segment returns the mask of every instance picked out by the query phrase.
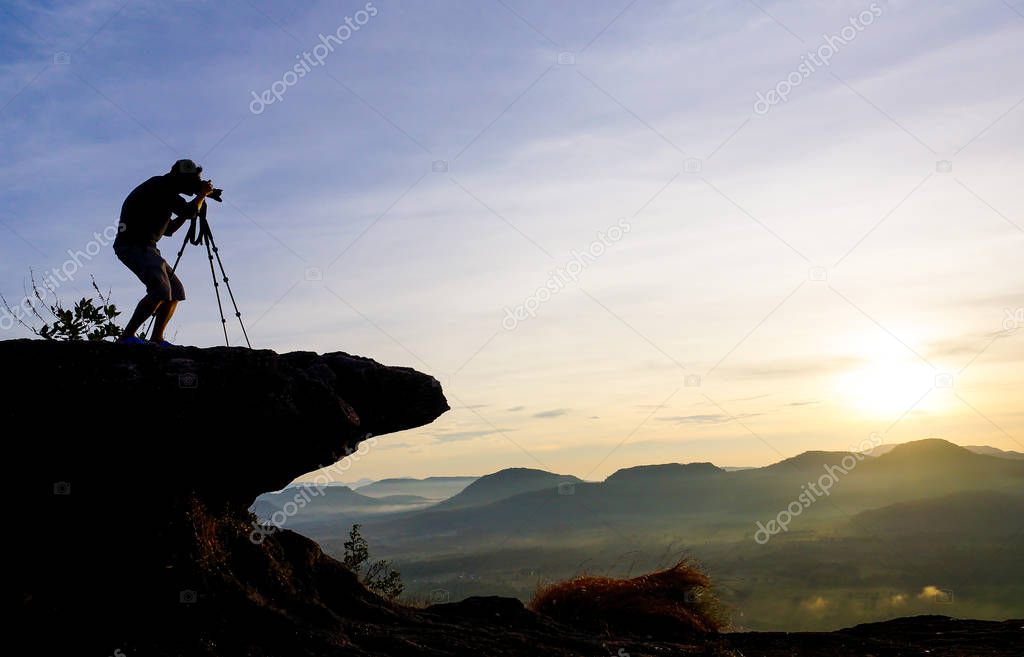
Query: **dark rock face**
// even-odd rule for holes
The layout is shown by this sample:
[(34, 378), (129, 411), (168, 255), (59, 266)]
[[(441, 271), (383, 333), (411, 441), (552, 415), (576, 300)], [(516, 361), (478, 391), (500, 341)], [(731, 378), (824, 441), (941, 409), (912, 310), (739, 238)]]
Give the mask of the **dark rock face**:
[(419, 609), (388, 603), (362, 587), (353, 574), (307, 539), (286, 529), (252, 541), (252, 519), (246, 508), (259, 493), (281, 488), (299, 474), (332, 464), (368, 437), (427, 424), (449, 408), (433, 377), (346, 354), (276, 353), (232, 348), (156, 348), (93, 343), (19, 341), (0, 342), (0, 360), (5, 368), (2, 420), (11, 476), (7, 530), (9, 577), (20, 599), (11, 641), (37, 654), (98, 655), (122, 657), (221, 656), (334, 657), (344, 655), (430, 656), (725, 655), (851, 655), (957, 657), (965, 654), (1018, 655), (1022, 637), (1021, 622), (991, 623), (929, 617), (823, 634), (745, 634), (713, 636), (698, 645), (683, 645), (654, 637), (611, 637), (582, 633), (527, 611), (516, 599), (476, 598)]
[[(268, 628), (279, 627), (290, 614), (322, 606), (350, 610), (362, 600), (376, 613), (392, 614), (385, 603), (363, 591), (348, 572), (308, 540), (284, 531), (257, 545), (248, 539), (253, 527), (247, 508), (258, 494), (282, 488), (297, 476), (335, 463), (369, 437), (425, 425), (449, 409), (439, 384), (431, 377), (408, 368), (390, 367), (349, 354), (277, 353), (236, 348), (168, 348), (101, 343), (16, 340), (0, 342), (0, 359), (6, 370), (2, 415), (19, 501), (14, 506), (16, 582), (24, 602), (25, 622), (51, 638), (84, 641), (89, 633), (109, 655), (118, 647), (118, 636), (141, 638), (143, 625), (159, 641), (169, 640), (168, 622), (191, 628), (194, 636), (176, 633), (185, 655), (208, 636), (237, 634), (258, 645), (256, 627), (214, 630), (225, 623), (277, 610)], [(89, 629), (75, 638), (53, 631), (66, 621)], [(313, 635), (339, 629), (308, 618)]]
[(93, 480), (104, 474), (126, 485), (196, 490), (206, 502), (234, 501), (248, 504), (259, 493), (280, 489), (298, 475), (336, 462), (367, 437), (416, 427), (429, 423), (449, 409), (437, 381), (412, 369), (384, 366), (372, 360), (337, 352), (320, 356), (305, 351), (286, 354), (237, 348), (155, 348), (105, 343), (62, 343), (21, 340), (0, 343), (0, 360), (8, 370), (9, 389), (4, 400), (12, 413), (45, 421), (61, 439), (61, 445), (47, 445), (47, 437), (26, 447), (40, 449), (53, 480), (72, 480), (73, 470), (86, 465)]

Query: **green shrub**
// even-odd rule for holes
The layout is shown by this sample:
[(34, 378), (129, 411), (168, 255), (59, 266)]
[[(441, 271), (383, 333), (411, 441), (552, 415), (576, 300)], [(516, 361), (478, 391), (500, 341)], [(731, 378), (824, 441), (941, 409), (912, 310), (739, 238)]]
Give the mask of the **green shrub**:
[[(86, 340), (95, 341), (119, 337), (121, 330), (113, 320), (120, 314), (114, 304), (110, 303), (110, 291), (105, 296), (92, 278), (92, 286), (96, 293), (96, 298), (83, 298), (76, 302), (72, 308), (65, 307), (53, 288), (49, 287), (44, 288), (53, 294), (54, 300), (50, 305), (45, 302), (43, 291), (35, 280), (34, 275), (30, 274), (33, 295), (41, 307), (46, 309), (53, 319), (48, 320), (41, 314), (35, 303), (30, 304), (31, 324), (25, 321), (10, 305), (1, 294), (0, 297), (8, 313), (32, 333), (47, 340), (64, 341), (75, 341)], [(36, 326), (37, 322), (41, 322), (41, 326)]]

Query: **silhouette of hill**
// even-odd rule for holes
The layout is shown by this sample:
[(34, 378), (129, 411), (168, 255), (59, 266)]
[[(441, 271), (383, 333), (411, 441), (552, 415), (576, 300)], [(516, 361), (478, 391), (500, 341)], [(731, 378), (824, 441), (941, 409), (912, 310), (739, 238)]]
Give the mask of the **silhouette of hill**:
[(395, 478), (383, 479), (355, 489), (359, 494), (370, 497), (378, 497), (394, 495), (413, 495), (436, 501), (446, 499), (455, 495), (478, 478), (474, 476), (437, 476), (420, 479), (410, 478)]
[(921, 536), (941, 534), (974, 540), (986, 537), (1009, 537), (1024, 531), (1024, 489), (1017, 494), (977, 491), (963, 492), (932, 498), (898, 503), (884, 507), (860, 512), (851, 521), (851, 531), (890, 536), (911, 534)]
[(946, 440), (931, 438), (897, 444), (885, 455), (890, 461), (894, 458), (909, 459), (923, 459), (953, 461), (969, 458), (974, 453), (963, 447), (954, 444)]
[[(913, 490), (917, 491), (920, 498), (924, 492), (929, 495), (941, 495), (967, 490), (1019, 490), (1020, 479), (1024, 470), (1023, 461), (979, 454), (941, 439), (927, 439), (897, 445), (886, 454), (872, 459), (861, 466), (862, 471), (891, 482), (890, 493), (903, 500), (914, 499)], [(864, 477), (860, 487), (870, 484), (872, 478)]]
[(802, 453), (793, 457), (787, 458), (763, 468), (753, 469), (762, 471), (787, 473), (797, 471), (818, 473), (826, 466), (830, 465), (841, 464), (844, 458), (850, 455), (850, 452), (813, 450)]
[[(989, 446), (965, 445), (963, 448), (977, 454), (1017, 460), (1024, 460), (1024, 452), (1008, 451)], [(872, 456), (880, 456), (888, 453), (901, 444), (883, 444), (865, 452)]]
[(1024, 460), (1024, 452), (1014, 451), (1009, 451), (987, 446), (965, 446), (965, 448), (975, 453), (1002, 458), (1005, 458), (1017, 460)]
[(449, 499), (443, 501), (432, 507), (433, 511), (460, 509), (480, 506), (499, 501), (519, 494), (548, 489), (556, 489), (561, 485), (583, 483), (577, 477), (569, 475), (561, 475), (537, 469), (523, 468), (508, 468), (489, 475), (482, 476), (471, 483), (463, 490)]
[(722, 474), (726, 471), (710, 463), (692, 463), (688, 464), (671, 463), (667, 464), (635, 466), (618, 470), (606, 479), (605, 483), (620, 485), (630, 485), (639, 483), (650, 484), (658, 481), (671, 482), (682, 478), (708, 476)]

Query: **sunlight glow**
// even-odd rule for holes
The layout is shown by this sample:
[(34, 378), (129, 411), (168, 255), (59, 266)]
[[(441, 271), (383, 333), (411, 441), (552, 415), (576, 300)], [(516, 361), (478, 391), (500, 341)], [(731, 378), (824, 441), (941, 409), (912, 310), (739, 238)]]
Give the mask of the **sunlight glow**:
[[(930, 390), (936, 386), (936, 372), (924, 363), (902, 360), (877, 360), (859, 369), (840, 375), (836, 389), (845, 403), (866, 414), (877, 416), (888, 416), (908, 411)], [(935, 409), (930, 396), (916, 405), (917, 409)]]

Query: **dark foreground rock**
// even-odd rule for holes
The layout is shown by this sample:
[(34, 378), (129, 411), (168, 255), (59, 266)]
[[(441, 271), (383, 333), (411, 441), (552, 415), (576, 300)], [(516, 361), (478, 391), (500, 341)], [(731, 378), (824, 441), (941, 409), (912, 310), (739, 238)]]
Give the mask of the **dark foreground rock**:
[(461, 655), (625, 656), (666, 655), (948, 657), (1020, 655), (1024, 639), (1020, 621), (997, 623), (921, 616), (831, 633), (761, 633), (716, 635), (684, 641), (656, 637), (602, 636), (573, 630), (527, 611), (517, 600), (482, 597), (420, 609), (391, 604), (366, 591), (350, 572), (311, 541), (290, 531), (256, 534), (247, 508), (258, 493), (279, 489), (298, 475), (334, 463), (369, 437), (428, 424), (449, 408), (438, 383), (427, 375), (344, 354), (278, 353), (230, 348), (159, 348), (87, 343), (0, 342), (5, 378), (2, 417), (11, 478), (7, 538), (9, 572), (18, 600), (11, 641), (38, 654), (141, 656), (236, 655), (298, 657), (356, 655), (422, 656)]

